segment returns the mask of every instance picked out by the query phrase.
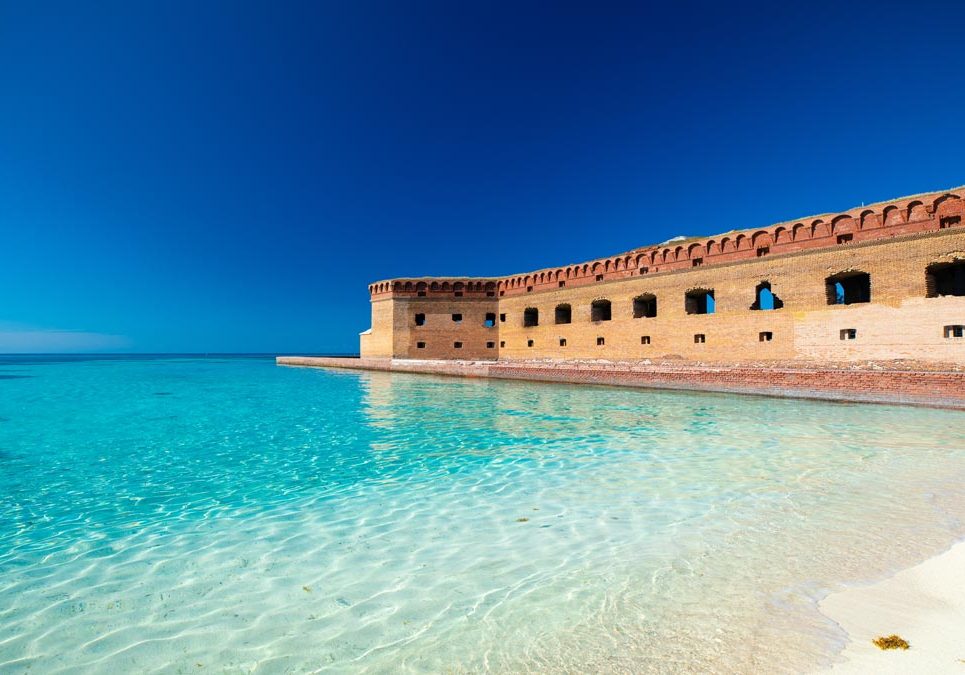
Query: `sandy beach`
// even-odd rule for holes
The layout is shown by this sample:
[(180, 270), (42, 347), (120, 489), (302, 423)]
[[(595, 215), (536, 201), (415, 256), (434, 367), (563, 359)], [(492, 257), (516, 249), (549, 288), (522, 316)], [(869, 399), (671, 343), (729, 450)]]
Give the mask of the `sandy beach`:
[[(965, 542), (960, 542), (944, 553), (874, 584), (851, 588), (828, 596), (819, 605), (822, 612), (841, 626), (848, 634), (850, 641), (837, 658), (832, 673), (965, 673)], [(897, 634), (910, 644), (909, 650), (881, 650), (871, 642), (876, 638)]]

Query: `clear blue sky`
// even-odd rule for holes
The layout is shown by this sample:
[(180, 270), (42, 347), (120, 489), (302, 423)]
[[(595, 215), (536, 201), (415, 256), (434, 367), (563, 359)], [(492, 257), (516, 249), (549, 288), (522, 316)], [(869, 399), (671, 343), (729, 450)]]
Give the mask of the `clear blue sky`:
[(965, 183), (965, 6), (961, 3), (778, 3), (734, 5), (727, 3), (543, 3), (191, 2), (51, 3), (0, 1), (0, 351), (204, 351), (351, 352), (368, 323), (368, 282), (404, 275), (500, 275), (610, 254), (684, 234), (710, 234)]

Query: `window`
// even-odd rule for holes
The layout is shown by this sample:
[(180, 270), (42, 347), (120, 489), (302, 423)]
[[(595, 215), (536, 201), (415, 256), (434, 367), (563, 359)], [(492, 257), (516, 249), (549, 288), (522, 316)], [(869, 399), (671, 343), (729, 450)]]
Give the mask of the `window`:
[(597, 337), (596, 342), (597, 346), (603, 346), (605, 345), (605, 341), (604, 337)]
[(558, 287), (561, 288), (565, 287), (566, 285), (566, 284), (565, 280), (562, 280), (558, 282)]
[(487, 291), (486, 293), (486, 297), (495, 297), (495, 292), (493, 291)]
[(652, 318), (657, 316), (657, 300), (655, 296), (651, 294), (644, 294), (633, 299), (633, 318)]
[(870, 280), (870, 275), (863, 272), (847, 272), (827, 277), (826, 282), (826, 290), (828, 305), (846, 305), (870, 302), (871, 295)]
[(537, 326), (539, 322), (538, 315), (538, 308), (526, 308), (524, 311), (523, 323), (524, 327), (532, 327)]
[(692, 267), (698, 267), (702, 265), (703, 263), (703, 258), (694, 258), (692, 261)]
[(612, 317), (610, 300), (601, 299), (600, 300), (596, 300), (591, 303), (591, 321), (597, 322), (602, 321), (610, 321)]
[(694, 343), (697, 344), (702, 344), (706, 342), (706, 338), (705, 334), (695, 334), (694, 337)]
[(711, 314), (715, 313), (715, 301), (713, 289), (695, 289), (685, 293), (685, 308), (687, 314)]
[(926, 297), (955, 296), (965, 296), (965, 260), (949, 263), (937, 263), (926, 267)]
[(840, 340), (852, 340), (856, 339), (857, 331), (853, 327), (848, 329), (840, 329)]
[(461, 291), (455, 291), (454, 293), (454, 297), (461, 297), (463, 296), (463, 292)]
[(961, 224), (961, 216), (948, 216), (940, 218), (940, 224), (939, 222), (940, 229), (947, 229)]
[(769, 331), (759, 332), (759, 342), (768, 342), (772, 341), (773, 337), (773, 333)]
[(647, 267), (641, 267), (639, 271), (639, 274), (642, 275), (646, 274), (649, 272), (649, 268)]
[(421, 341), (416, 343), (416, 345), (418, 349), (425, 349), (426, 347), (426, 343)]
[(763, 257), (769, 254), (769, 247), (761, 247), (757, 248), (757, 257)]
[(564, 338), (560, 338), (559, 341), (559, 346), (561, 347), (565, 347), (567, 343), (566, 339)]
[(532, 286), (528, 286), (526, 289), (526, 292), (531, 292), (533, 291), (533, 287)]
[(461, 323), (463, 319), (463, 317), (461, 313), (454, 313), (450, 316), (452, 316), (452, 321), (457, 323)]
[(416, 326), (421, 326), (425, 325), (426, 319), (426, 315), (423, 313), (417, 313), (414, 318)]
[(602, 274), (598, 274), (597, 276), (596, 274), (595, 280), (598, 282), (600, 282), (604, 280), (604, 275)]
[(853, 233), (847, 233), (843, 234), (837, 236), (836, 243), (840, 245), (853, 241)]
[(764, 281), (757, 285), (755, 292), (755, 300), (749, 309), (754, 310), (763, 310), (765, 311), (783, 308), (784, 304), (782, 300), (772, 292), (770, 282)]
[(647, 345), (651, 344), (651, 340), (650, 336), (641, 336), (641, 344), (643, 345)]
[(484, 323), (483, 325), (490, 328), (495, 326), (496, 320), (496, 313), (486, 313)]
[(555, 311), (555, 324), (571, 324), (572, 315), (571, 306), (568, 304), (561, 304), (556, 306)]
[(505, 296), (505, 291), (503, 290), (502, 289), (499, 293), (500, 297)]
[(505, 348), (505, 341), (500, 341), (500, 348)]
[(508, 316), (504, 313), (500, 313), (499, 317), (500, 322), (506, 322), (506, 316)]
[(961, 338), (965, 337), (965, 325), (948, 325), (944, 327), (944, 338)]
[(534, 340), (531, 339), (527, 341), (527, 346), (531, 348), (534, 346)]
[(495, 348), (495, 342), (491, 341), (487, 342), (486, 343), (486, 347), (487, 349), (491, 349)]
[(463, 345), (462, 342), (457, 341), (453, 343), (454, 348), (457, 349), (461, 349)]

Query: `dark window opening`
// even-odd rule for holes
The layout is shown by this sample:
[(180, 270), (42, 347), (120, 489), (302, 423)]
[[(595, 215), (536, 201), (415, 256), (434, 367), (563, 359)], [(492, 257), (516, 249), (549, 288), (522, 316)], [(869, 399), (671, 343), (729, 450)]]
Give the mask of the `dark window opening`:
[(461, 349), (463, 345), (462, 342), (456, 341), (453, 345), (455, 349)]
[(595, 278), (596, 281), (599, 282), (604, 280), (604, 275), (602, 274), (598, 274)]
[(489, 349), (491, 349), (495, 348), (495, 342), (491, 341), (486, 343), (486, 347)]
[(597, 337), (597, 338), (596, 342), (597, 346), (604, 346), (605, 344), (605, 339), (602, 337)]
[(769, 247), (759, 247), (757, 250), (757, 257), (763, 257), (769, 254)]
[(416, 345), (418, 349), (423, 349), (426, 347), (426, 343), (424, 342), (417, 342), (417, 345)]
[(561, 280), (561, 281), (558, 282), (558, 287), (562, 288), (565, 287), (566, 283), (566, 282)]
[(486, 297), (495, 297), (495, 292), (493, 291), (487, 291), (486, 293)]
[(765, 310), (763, 311), (778, 309), (782, 308), (784, 305), (783, 301), (775, 294), (772, 291), (770, 283), (765, 281), (757, 285), (755, 292), (755, 301), (750, 308), (752, 310)]
[(426, 295), (426, 291), (418, 291), (417, 294), (418, 297), (425, 297)]
[(417, 313), (414, 318), (416, 326), (421, 326), (425, 325), (426, 319), (426, 315), (423, 313)]
[(951, 263), (937, 263), (926, 267), (926, 297), (953, 296), (965, 296), (965, 260)]
[(532, 286), (528, 286), (526, 289), (526, 292), (531, 292), (533, 291), (533, 287)]
[(484, 326), (490, 328), (495, 326), (496, 320), (496, 313), (486, 313), (484, 322)]
[(532, 327), (537, 326), (539, 322), (538, 315), (538, 308), (526, 308), (524, 311), (523, 323), (524, 327)]
[(698, 267), (702, 265), (703, 263), (703, 258), (696, 258), (692, 260), (692, 267)]
[(839, 334), (841, 340), (852, 340), (856, 339), (857, 331), (853, 327), (848, 329), (841, 329)]
[(846, 234), (842, 234), (837, 236), (836, 243), (840, 245), (853, 241), (853, 234), (848, 233)]
[(700, 289), (696, 289), (685, 293), (685, 308), (687, 314), (711, 314), (715, 313), (715, 299), (713, 290)]
[(949, 325), (944, 327), (944, 338), (961, 338), (965, 337), (965, 325)]
[(773, 333), (769, 331), (759, 332), (759, 342), (767, 342), (772, 341), (773, 337)]
[(534, 346), (534, 340), (531, 339), (527, 341), (527, 346), (530, 347), (530, 348)]
[(643, 267), (639, 269), (639, 274), (644, 275), (642, 274), (646, 274), (649, 272), (649, 268), (647, 267)]
[(504, 313), (500, 313), (499, 317), (500, 322), (506, 322), (506, 316), (508, 316)]
[(500, 348), (505, 348), (505, 341), (500, 341)]
[(695, 334), (694, 337), (694, 343), (697, 344), (702, 344), (706, 342), (706, 338), (705, 334)]
[(946, 229), (952, 227), (957, 226), (961, 224), (961, 216), (948, 216), (940, 218), (940, 229)]
[(655, 296), (651, 294), (644, 294), (633, 299), (633, 318), (653, 318), (657, 316), (657, 300)]
[(461, 291), (455, 291), (454, 293), (454, 297), (461, 297), (463, 296), (463, 292)]
[(566, 339), (564, 338), (560, 338), (559, 341), (559, 346), (561, 347), (565, 347), (567, 343)]
[(870, 275), (862, 272), (850, 272), (831, 276), (826, 279), (826, 287), (827, 301), (829, 305), (846, 305), (870, 302), (871, 294)]
[(612, 319), (611, 304), (609, 300), (602, 299), (600, 300), (596, 300), (591, 303), (591, 321), (597, 322), (602, 321), (608, 321)]
[(452, 316), (452, 320), (457, 323), (461, 323), (463, 319), (463, 317), (461, 313), (453, 313)]
[(571, 306), (568, 304), (561, 304), (556, 306), (555, 311), (555, 324), (571, 324), (572, 316)]
[(500, 296), (505, 296), (505, 291), (501, 290), (499, 293)]
[(641, 344), (643, 345), (647, 345), (651, 344), (651, 340), (650, 336), (641, 336)]

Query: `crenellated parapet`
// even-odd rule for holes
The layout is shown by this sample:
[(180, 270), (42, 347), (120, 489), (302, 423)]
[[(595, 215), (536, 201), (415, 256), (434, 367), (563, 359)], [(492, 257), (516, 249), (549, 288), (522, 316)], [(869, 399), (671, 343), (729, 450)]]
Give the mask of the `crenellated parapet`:
[(965, 186), (952, 190), (923, 194), (856, 208), (844, 212), (817, 216), (780, 223), (764, 228), (732, 231), (712, 237), (687, 239), (657, 246), (643, 247), (617, 255), (585, 262), (499, 278), (411, 278), (382, 281), (369, 285), (372, 300), (384, 297), (504, 297), (590, 284), (642, 275), (670, 272), (802, 251), (833, 248), (900, 236), (963, 226), (965, 219)]

